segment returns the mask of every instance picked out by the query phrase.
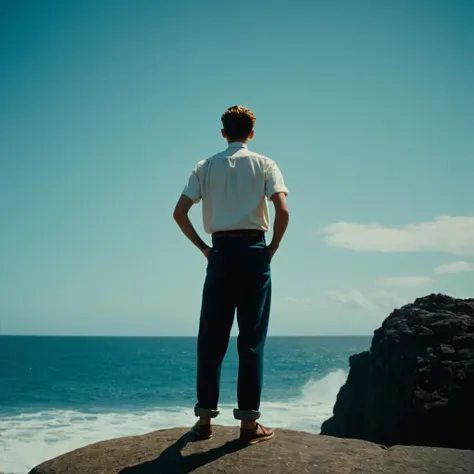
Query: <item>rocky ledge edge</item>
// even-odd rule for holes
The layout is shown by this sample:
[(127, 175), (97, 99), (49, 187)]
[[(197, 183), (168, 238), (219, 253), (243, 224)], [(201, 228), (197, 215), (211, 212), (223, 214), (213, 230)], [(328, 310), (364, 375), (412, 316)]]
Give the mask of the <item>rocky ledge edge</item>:
[(365, 441), (353, 439), (344, 439), (288, 430), (276, 430), (276, 439), (245, 447), (238, 442), (238, 428), (216, 426), (213, 439), (206, 441), (195, 441), (187, 428), (176, 428), (156, 431), (142, 435), (114, 439), (89, 445), (45, 462), (33, 469), (29, 474), (134, 474), (231, 473), (359, 473), (363, 474), (378, 473), (391, 474), (408, 473), (453, 474), (474, 472), (474, 451), (414, 446), (394, 446), (389, 448)]

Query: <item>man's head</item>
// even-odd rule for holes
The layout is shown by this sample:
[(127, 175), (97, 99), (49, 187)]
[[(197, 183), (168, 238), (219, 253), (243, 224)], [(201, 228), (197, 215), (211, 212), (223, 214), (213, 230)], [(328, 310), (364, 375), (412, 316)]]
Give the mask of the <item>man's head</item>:
[(257, 119), (251, 110), (242, 106), (232, 106), (221, 117), (223, 127), (222, 132), (222, 136), (227, 139), (228, 142), (246, 142), (254, 136), (254, 127)]

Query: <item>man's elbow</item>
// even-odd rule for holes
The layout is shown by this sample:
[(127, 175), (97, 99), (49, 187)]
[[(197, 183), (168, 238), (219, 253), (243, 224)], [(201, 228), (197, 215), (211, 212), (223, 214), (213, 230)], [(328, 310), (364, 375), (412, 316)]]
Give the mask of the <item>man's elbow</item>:
[(288, 225), (290, 220), (290, 215), (288, 211), (289, 210), (286, 210), (284, 215), (283, 217), (284, 223), (285, 221), (287, 226)]
[(173, 218), (175, 222), (179, 224), (183, 219), (183, 214), (179, 209), (175, 209), (173, 212)]
[(177, 206), (173, 213), (173, 218), (178, 225), (180, 225), (184, 223), (188, 217), (188, 210), (184, 209), (179, 206)]
[(289, 211), (287, 207), (286, 206), (275, 210), (275, 215), (282, 220), (289, 220)]
[(174, 220), (179, 224), (185, 221), (188, 215), (190, 209), (193, 204), (193, 202), (189, 197), (182, 195), (179, 200), (175, 207), (173, 214)]

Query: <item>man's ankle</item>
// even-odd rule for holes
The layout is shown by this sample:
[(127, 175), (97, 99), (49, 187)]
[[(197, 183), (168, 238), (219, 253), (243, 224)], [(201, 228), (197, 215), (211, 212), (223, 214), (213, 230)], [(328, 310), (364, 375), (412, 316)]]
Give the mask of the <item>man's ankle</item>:
[(241, 429), (247, 430), (251, 430), (256, 428), (257, 424), (256, 420), (244, 421), (243, 419), (241, 422)]
[(200, 424), (203, 425), (210, 425), (211, 423), (211, 419), (209, 418), (200, 417)]

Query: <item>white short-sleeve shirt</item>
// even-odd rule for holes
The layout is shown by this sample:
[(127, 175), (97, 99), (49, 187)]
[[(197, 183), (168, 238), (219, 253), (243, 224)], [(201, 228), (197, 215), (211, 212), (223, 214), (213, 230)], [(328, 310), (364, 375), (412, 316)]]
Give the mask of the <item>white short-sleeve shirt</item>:
[(252, 229), (267, 232), (270, 228), (268, 201), (273, 194), (282, 192), (288, 195), (288, 190), (284, 183), (283, 176), (275, 162), (269, 158), (249, 150), (246, 144), (239, 142), (232, 142), (226, 150), (198, 163), (189, 177), (182, 194), (190, 198), (194, 203), (198, 203), (202, 198), (203, 222), (205, 231), (210, 234), (223, 230)]

